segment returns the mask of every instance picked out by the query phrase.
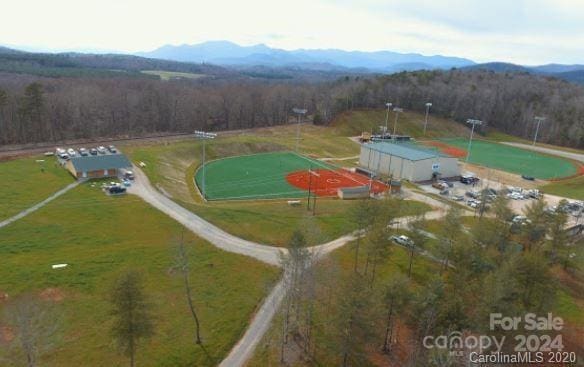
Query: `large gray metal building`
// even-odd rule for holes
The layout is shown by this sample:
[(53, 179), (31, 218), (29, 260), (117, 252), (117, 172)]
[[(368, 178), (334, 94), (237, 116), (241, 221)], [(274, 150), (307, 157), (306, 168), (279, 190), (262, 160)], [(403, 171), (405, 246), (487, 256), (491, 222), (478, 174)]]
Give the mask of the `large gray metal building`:
[(432, 180), (435, 177), (446, 178), (460, 176), (460, 171), (457, 158), (451, 157), (429, 149), (425, 149), (406, 143), (394, 143), (380, 142), (378, 143), (361, 144), (361, 149), (359, 162), (361, 167), (377, 174), (391, 176), (396, 179), (405, 179), (413, 182), (426, 181)]

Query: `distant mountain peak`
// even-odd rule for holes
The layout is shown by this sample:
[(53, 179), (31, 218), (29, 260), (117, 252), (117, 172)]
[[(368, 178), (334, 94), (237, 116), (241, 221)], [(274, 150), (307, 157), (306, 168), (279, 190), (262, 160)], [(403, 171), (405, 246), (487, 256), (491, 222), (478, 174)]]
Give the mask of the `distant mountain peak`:
[(361, 68), (379, 72), (390, 72), (408, 70), (412, 67), (421, 67), (429, 69), (448, 69), (454, 67), (462, 67), (475, 64), (468, 59), (438, 55), (426, 56), (415, 53), (400, 53), (392, 51), (377, 51), (373, 52), (355, 51), (348, 51), (337, 49), (299, 49), (290, 51), (270, 47), (264, 44), (242, 46), (230, 41), (216, 40), (190, 45), (182, 45), (178, 46), (166, 45), (150, 52), (138, 53), (141, 56), (187, 62), (207, 62), (222, 65), (284, 67), (304, 65), (303, 64), (330, 66), (336, 68)]

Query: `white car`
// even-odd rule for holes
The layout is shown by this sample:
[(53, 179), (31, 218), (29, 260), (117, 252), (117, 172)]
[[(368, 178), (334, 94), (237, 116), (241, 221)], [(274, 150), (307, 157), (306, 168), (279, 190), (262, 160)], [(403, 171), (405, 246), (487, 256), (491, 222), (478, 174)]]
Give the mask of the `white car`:
[(390, 237), (391, 240), (401, 245), (409, 247), (414, 246), (414, 242), (408, 237), (404, 235), (401, 235), (397, 236), (395, 235)]
[(67, 151), (67, 152), (70, 157), (74, 157), (78, 154), (77, 153), (74, 149), (70, 148)]
[(97, 149), (98, 153), (101, 154), (105, 154), (107, 153), (107, 149), (103, 146), (99, 146)]

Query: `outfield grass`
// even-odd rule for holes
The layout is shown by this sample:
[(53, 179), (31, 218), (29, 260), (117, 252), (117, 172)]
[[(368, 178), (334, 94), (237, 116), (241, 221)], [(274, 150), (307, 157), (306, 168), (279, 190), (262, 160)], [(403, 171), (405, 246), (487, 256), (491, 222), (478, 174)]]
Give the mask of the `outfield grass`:
[[(31, 206), (43, 200), (68, 184), (73, 182), (73, 177), (64, 169), (56, 165), (54, 157), (34, 156), (36, 157), (18, 159), (2, 162), (0, 162), (0, 221), (10, 217)], [(37, 160), (44, 160), (44, 162), (37, 162)]]
[[(483, 140), (474, 140), (472, 144), (470, 155), (469, 162), (484, 166), (522, 175), (527, 175), (542, 179), (548, 179), (565, 177), (573, 175), (577, 173), (577, 168), (573, 163), (565, 159), (506, 145), (490, 142)], [(444, 139), (447, 144), (463, 149), (467, 149), (468, 144), (468, 140), (462, 139)]]
[[(41, 360), (44, 366), (101, 366), (124, 365), (129, 362), (117, 353), (108, 334), (110, 325), (108, 296), (111, 284), (119, 273), (128, 269), (136, 269), (144, 273), (147, 292), (152, 302), (155, 315), (156, 335), (140, 349), (137, 363), (142, 366), (217, 365), (243, 333), (255, 309), (277, 279), (279, 270), (247, 257), (224, 252), (185, 231), (185, 237), (189, 254), (194, 303), (200, 315), (204, 345), (207, 353), (193, 343), (193, 321), (188, 311), (181, 278), (173, 269), (176, 252), (176, 240), (184, 230), (180, 225), (134, 196), (107, 197), (96, 187), (84, 184), (32, 214), (0, 230), (0, 290), (13, 298), (24, 292), (39, 293), (49, 288), (55, 288), (64, 295), (64, 300), (57, 303), (65, 315), (62, 334), (63, 339), (57, 349)], [(59, 270), (51, 270), (51, 264), (68, 263), (69, 267)]]
[(198, 188), (202, 193), (203, 187), (203, 175), (205, 179), (204, 183), (205, 197), (210, 200), (274, 198), (297, 198), (306, 196), (306, 191), (293, 186), (286, 181), (286, 175), (296, 171), (304, 171), (313, 168), (329, 167), (326, 164), (291, 152), (275, 152), (225, 158), (209, 162), (205, 166), (198, 169), (195, 177)]

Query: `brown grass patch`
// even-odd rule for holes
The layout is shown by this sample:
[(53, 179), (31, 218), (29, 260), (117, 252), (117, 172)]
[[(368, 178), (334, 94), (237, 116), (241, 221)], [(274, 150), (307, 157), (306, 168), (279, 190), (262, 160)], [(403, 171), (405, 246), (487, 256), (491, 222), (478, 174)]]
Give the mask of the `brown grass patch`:
[(64, 293), (64, 292), (57, 288), (47, 288), (41, 292), (39, 296), (42, 300), (56, 302), (60, 302), (65, 298)]

